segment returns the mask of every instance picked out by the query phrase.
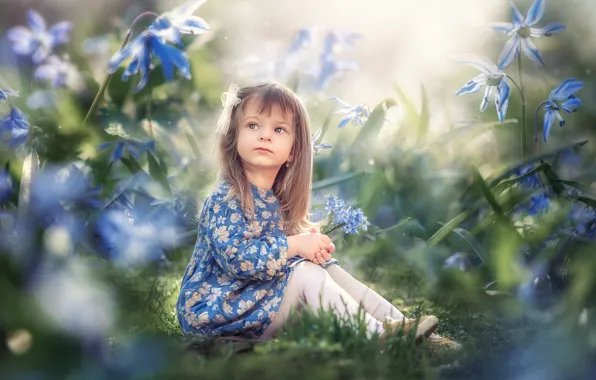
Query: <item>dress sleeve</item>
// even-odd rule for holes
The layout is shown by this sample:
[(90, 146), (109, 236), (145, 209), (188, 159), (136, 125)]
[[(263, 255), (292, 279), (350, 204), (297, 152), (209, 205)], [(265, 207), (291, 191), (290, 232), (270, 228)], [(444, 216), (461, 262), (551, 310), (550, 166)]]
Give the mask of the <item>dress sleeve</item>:
[(237, 202), (233, 200), (229, 201), (210, 198), (205, 202), (203, 220), (200, 226), (201, 231), (209, 242), (214, 257), (217, 263), (223, 270), (227, 274), (233, 278), (265, 281), (269, 281), (284, 274), (287, 267), (287, 258), (288, 244), (286, 235), (262, 235), (259, 221), (247, 223)]

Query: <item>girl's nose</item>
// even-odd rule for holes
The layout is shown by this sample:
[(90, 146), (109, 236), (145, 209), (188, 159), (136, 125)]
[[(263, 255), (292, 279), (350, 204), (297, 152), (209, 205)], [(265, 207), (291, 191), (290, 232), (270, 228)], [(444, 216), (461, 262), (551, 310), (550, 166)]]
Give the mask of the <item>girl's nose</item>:
[(269, 134), (262, 134), (259, 138), (260, 142), (261, 141), (271, 142), (271, 136), (270, 138)]

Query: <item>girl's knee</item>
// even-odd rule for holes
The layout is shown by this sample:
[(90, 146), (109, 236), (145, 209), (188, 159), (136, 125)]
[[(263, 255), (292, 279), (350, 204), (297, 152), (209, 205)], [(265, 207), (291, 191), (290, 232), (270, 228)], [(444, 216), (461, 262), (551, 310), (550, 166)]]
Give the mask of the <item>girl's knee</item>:
[(306, 284), (315, 282), (316, 283), (321, 283), (325, 281), (328, 275), (325, 269), (320, 266), (309, 261), (302, 261), (296, 265), (294, 271), (293, 276), (300, 277)]

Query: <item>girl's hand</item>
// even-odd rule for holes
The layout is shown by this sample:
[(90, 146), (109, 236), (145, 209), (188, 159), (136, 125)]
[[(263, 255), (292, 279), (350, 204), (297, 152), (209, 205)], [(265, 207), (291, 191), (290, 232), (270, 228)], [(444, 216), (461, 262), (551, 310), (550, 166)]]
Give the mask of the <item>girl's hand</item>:
[[(303, 257), (315, 263), (325, 264), (325, 260), (326, 256), (330, 258), (330, 252), (334, 251), (334, 246), (329, 237), (323, 234), (311, 232), (309, 235), (299, 235), (295, 236), (299, 239), (298, 246), (298, 254)], [(325, 254), (321, 252), (325, 250)]]

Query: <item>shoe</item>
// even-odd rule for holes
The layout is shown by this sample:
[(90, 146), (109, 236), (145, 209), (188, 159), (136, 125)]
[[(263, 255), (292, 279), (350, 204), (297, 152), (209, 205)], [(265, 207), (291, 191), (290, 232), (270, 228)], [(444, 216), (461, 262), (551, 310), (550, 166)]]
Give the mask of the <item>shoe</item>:
[(424, 338), (428, 338), (436, 329), (439, 321), (437, 317), (430, 315), (426, 316), (422, 316), (419, 320), (413, 319), (399, 320), (388, 318), (383, 322), (383, 327), (385, 331), (380, 338), (383, 343), (386, 340), (387, 336), (393, 335), (402, 330), (406, 333), (413, 329), (416, 329), (415, 334), (415, 339), (416, 343), (420, 343)]
[(434, 349), (443, 349), (457, 351), (461, 350), (463, 347), (461, 344), (455, 341), (437, 334), (432, 333), (428, 338), (428, 342), (430, 347)]

